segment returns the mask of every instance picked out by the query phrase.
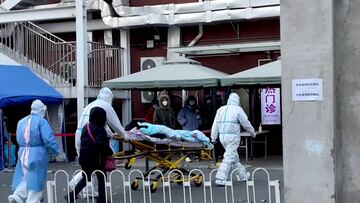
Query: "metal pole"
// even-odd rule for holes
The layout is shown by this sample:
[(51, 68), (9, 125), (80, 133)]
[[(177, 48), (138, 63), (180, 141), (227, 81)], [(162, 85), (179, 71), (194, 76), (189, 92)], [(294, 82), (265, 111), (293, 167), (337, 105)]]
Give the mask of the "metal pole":
[(79, 120), (84, 107), (84, 103), (85, 91), (84, 92), (85, 84), (85, 79), (87, 71), (87, 50), (86, 46), (87, 32), (87, 21), (86, 0), (77, 0), (76, 3), (76, 54), (77, 76), (77, 83), (76, 81), (77, 89), (77, 116)]
[(9, 132), (8, 135), (8, 171), (11, 171), (11, 136)]
[[(216, 90), (215, 87), (211, 88), (212, 106), (213, 104), (212, 109), (212, 111), (213, 119), (216, 114), (217, 109), (216, 102)], [(213, 152), (214, 164), (215, 166), (218, 160), (218, 153), (219, 153), (216, 147), (214, 146)]]
[[(130, 66), (130, 34), (129, 30), (124, 29), (120, 29), (120, 31), (121, 47), (124, 48), (123, 53), (123, 63), (118, 66), (121, 67), (123, 75), (127, 75), (131, 73)], [(122, 101), (122, 110), (123, 108), (122, 115), (122, 123), (124, 126), (131, 121), (132, 117), (131, 112), (131, 92), (127, 90), (125, 91), (126, 99)], [(130, 149), (130, 146), (126, 145), (124, 145), (122, 150)]]
[[(63, 112), (61, 124), (62, 126), (61, 125), (62, 131), (62, 133), (65, 133), (66, 132), (65, 117), (65, 104), (63, 103), (65, 103), (63, 100), (62, 105), (62, 114)], [(67, 143), (67, 139), (66, 137), (62, 137), (62, 141), (65, 154), (66, 154), (66, 159), (68, 163), (68, 156), (69, 158), (68, 154)]]

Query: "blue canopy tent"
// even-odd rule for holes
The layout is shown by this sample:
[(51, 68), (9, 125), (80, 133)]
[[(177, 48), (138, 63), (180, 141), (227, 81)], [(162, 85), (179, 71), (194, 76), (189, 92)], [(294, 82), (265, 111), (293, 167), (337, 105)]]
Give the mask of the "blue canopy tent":
[[(4, 65), (0, 65), (0, 110), (10, 106), (27, 104), (31, 103), (34, 99), (39, 99), (46, 104), (62, 104), (63, 99), (62, 95), (35, 74), (28, 68), (24, 66)], [(0, 136), (0, 149), (3, 153), (3, 122), (0, 116), (0, 123), (1, 127)], [(3, 156), (1, 156), (1, 161), (3, 165)]]
[(8, 106), (26, 103), (30, 102), (36, 99), (39, 99), (45, 103), (49, 104), (49, 103), (53, 104), (56, 103), (60, 104), (63, 99), (62, 95), (36, 75), (28, 68), (23, 66), (0, 65), (0, 109)]
[(2, 125), (3, 121), (2, 123), (3, 118), (2, 117), (2, 112), (0, 108), (0, 123), (1, 121), (0, 128), (0, 151), (1, 149), (0, 154), (0, 169), (1, 171), (4, 167), (4, 145), (3, 147), (4, 143), (3, 130), (3, 123)]

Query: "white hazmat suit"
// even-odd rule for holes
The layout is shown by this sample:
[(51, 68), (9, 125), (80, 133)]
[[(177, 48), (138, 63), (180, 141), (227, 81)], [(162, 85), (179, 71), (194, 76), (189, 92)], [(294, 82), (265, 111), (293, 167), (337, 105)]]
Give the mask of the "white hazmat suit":
[[(111, 137), (113, 136), (113, 132), (110, 130), (112, 129), (117, 133), (121, 134), (125, 133), (124, 129), (115, 111), (112, 106), (113, 95), (111, 90), (108, 88), (102, 88), (99, 93), (97, 99), (86, 106), (78, 123), (77, 129), (75, 135), (75, 142), (77, 154), (79, 155), (81, 142), (81, 136), (82, 128), (89, 122), (90, 110), (94, 107), (100, 107), (106, 111), (107, 123), (105, 127), (108, 136)], [(117, 147), (112, 144), (111, 145), (111, 149), (112, 147), (113, 151), (117, 151)]]
[(219, 136), (220, 141), (225, 150), (222, 162), (220, 166), (216, 175), (216, 179), (215, 183), (218, 185), (225, 185), (225, 182), (228, 178), (229, 172), (231, 169), (236, 170), (235, 174), (238, 180), (241, 181), (247, 180), (249, 175), (246, 171), (244, 167), (239, 161), (239, 156), (237, 150), (240, 143), (240, 134), (241, 126), (254, 137), (256, 136), (255, 131), (248, 119), (248, 117), (240, 106), (240, 97), (235, 93), (231, 93), (227, 102), (227, 105), (221, 107), (217, 110), (215, 118), (212, 127), (211, 134), (211, 138), (212, 142), (215, 142)]

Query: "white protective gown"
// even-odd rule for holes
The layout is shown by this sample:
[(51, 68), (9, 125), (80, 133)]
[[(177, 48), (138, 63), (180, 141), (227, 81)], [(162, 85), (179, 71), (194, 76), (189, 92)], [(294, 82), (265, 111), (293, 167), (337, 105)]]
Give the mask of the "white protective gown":
[(227, 105), (223, 106), (218, 109), (212, 126), (211, 135), (212, 142), (216, 141), (219, 134), (219, 139), (225, 150), (222, 162), (220, 166), (216, 175), (216, 184), (220, 185), (224, 185), (226, 180), (228, 179), (229, 172), (231, 169), (236, 170), (235, 174), (239, 181), (247, 180), (248, 176), (243, 165), (239, 162), (239, 158), (237, 150), (239, 146), (240, 142), (240, 135), (241, 125), (248, 132), (255, 136), (255, 131), (248, 119), (248, 117), (240, 106), (240, 97), (235, 93), (231, 93), (227, 102)]
[[(77, 129), (75, 135), (75, 145), (78, 156), (80, 151), (81, 137), (81, 132), (83, 127), (89, 122), (90, 110), (94, 107), (99, 107), (103, 108), (106, 112), (107, 122), (107, 126), (106, 124), (105, 128), (109, 137), (113, 137), (113, 132), (110, 130), (112, 129), (117, 133), (121, 134), (125, 133), (124, 129), (112, 105), (113, 96), (112, 91), (108, 88), (102, 88), (99, 93), (97, 99), (86, 106), (78, 123)], [(113, 151), (116, 152), (118, 151), (118, 146), (115, 146), (114, 142), (110, 141), (110, 144)]]
[[(20, 146), (18, 154), (19, 157), (13, 178), (12, 187), (14, 193), (8, 197), (9, 202), (14, 203), (21, 203), (23, 202), (22, 198), (26, 199), (26, 203), (40, 203), (46, 180), (48, 165), (48, 155), (47, 150), (50, 150), (54, 155), (58, 155), (60, 152), (58, 145), (55, 139), (48, 121), (44, 118), (46, 110), (46, 106), (39, 100), (34, 100), (31, 106), (31, 114), (25, 117), (18, 122), (16, 134), (17, 136), (17, 140)], [(2, 198), (0, 202), (4, 202)]]

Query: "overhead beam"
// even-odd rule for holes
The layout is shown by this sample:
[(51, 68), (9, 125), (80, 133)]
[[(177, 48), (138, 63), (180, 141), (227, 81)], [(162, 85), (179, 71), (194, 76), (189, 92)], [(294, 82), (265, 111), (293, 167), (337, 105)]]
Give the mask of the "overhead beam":
[(75, 9), (75, 5), (65, 5), (67, 6), (61, 5), (56, 5), (58, 6), (48, 7), (44, 7), (27, 9), (11, 11), (4, 11), (0, 12), (0, 23), (22, 22), (25, 21), (33, 21), (31, 22), (38, 21), (64, 19), (75, 18), (76, 13)]
[(265, 51), (280, 50), (280, 45), (281, 45), (280, 41), (264, 41), (262, 42), (255, 42), (243, 43), (229, 44), (207, 45), (195, 46), (191, 47), (187, 47), (169, 48), (172, 52), (177, 53), (190, 55), (194, 56), (220, 54), (233, 53), (250, 52)]
[[(66, 22), (46, 23), (43, 24), (39, 23), (37, 25), (51, 33), (57, 33), (74, 32), (76, 31), (75, 22), (76, 21), (71, 21), (70, 22)], [(88, 20), (87, 23), (87, 30), (90, 31), (99, 30), (103, 30), (114, 29), (114, 28), (109, 26), (104, 23), (102, 19), (99, 19), (95, 20)]]

